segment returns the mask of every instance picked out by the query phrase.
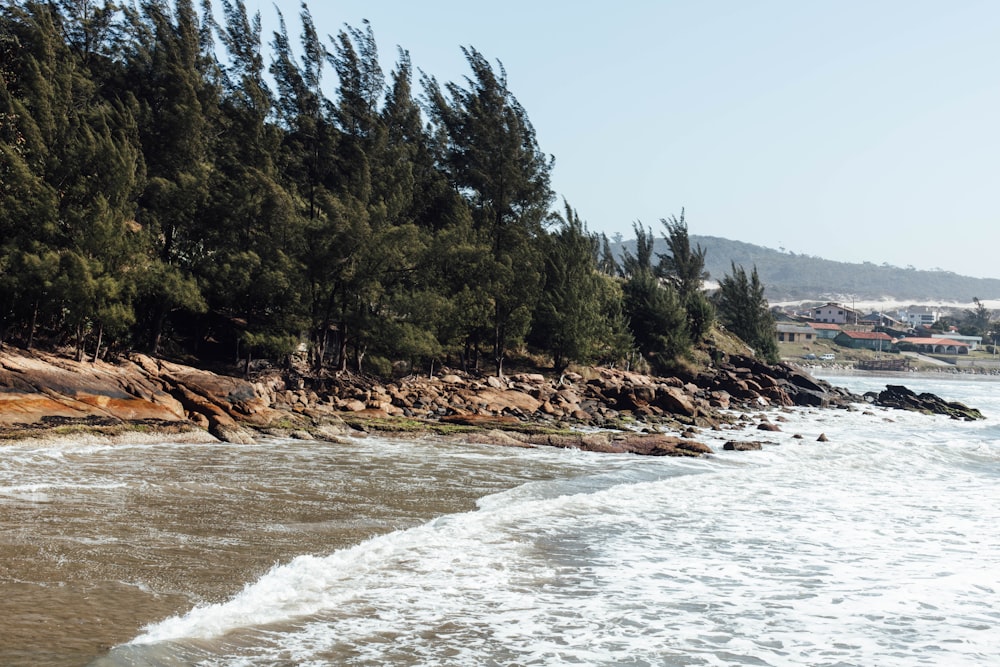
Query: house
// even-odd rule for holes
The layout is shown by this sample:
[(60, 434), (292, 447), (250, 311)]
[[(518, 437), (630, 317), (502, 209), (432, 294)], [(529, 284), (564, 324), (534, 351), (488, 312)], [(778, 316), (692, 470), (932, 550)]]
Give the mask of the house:
[(955, 341), (955, 342), (967, 344), (969, 351), (974, 351), (978, 349), (982, 343), (982, 336), (968, 336), (950, 332), (943, 336), (943, 337), (949, 340)]
[(862, 317), (859, 323), (876, 327), (899, 329), (902, 323), (898, 320), (891, 317), (882, 312), (874, 312)]
[(879, 351), (889, 351), (892, 347), (893, 343), (893, 339), (883, 332), (865, 331), (842, 331), (834, 338), (834, 342), (842, 346), (857, 349), (867, 349)]
[(778, 342), (796, 342), (800, 343), (812, 341), (816, 336), (816, 332), (811, 326), (803, 324), (795, 324), (780, 322), (776, 325), (777, 331), (777, 338)]
[(931, 326), (943, 316), (942, 310), (938, 308), (926, 306), (910, 306), (908, 309), (899, 313), (900, 319), (908, 324), (911, 328), (926, 327)]
[(971, 346), (967, 343), (954, 340), (950, 338), (930, 337), (908, 337), (899, 340), (898, 345), (899, 349), (915, 351), (930, 354), (938, 354), (955, 355), (968, 354)]
[(857, 324), (861, 317), (861, 313), (844, 305), (830, 302), (812, 309), (811, 313), (813, 320), (819, 323), (849, 324)]
[(817, 338), (834, 340), (842, 330), (839, 324), (813, 322), (808, 324), (816, 333)]

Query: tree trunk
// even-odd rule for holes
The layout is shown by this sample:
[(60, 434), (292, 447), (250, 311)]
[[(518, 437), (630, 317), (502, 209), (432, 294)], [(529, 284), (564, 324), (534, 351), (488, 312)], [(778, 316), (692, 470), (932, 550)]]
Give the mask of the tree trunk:
[(103, 324), (98, 325), (98, 331), (97, 340), (96, 344), (92, 363), (96, 363), (98, 360), (103, 338)]
[(162, 333), (166, 315), (166, 309), (162, 302), (157, 304), (157, 309), (154, 316), (152, 337), (151, 344), (151, 353), (154, 357), (158, 355), (162, 337)]
[(356, 372), (360, 375), (362, 372), (362, 368), (363, 360), (366, 354), (367, 346), (355, 346), (356, 368)]
[(37, 300), (34, 304), (33, 312), (32, 316), (27, 344), (27, 348), (30, 352), (33, 346), (33, 342), (37, 324), (37, 318), (39, 307), (39, 303)]
[(346, 332), (346, 323), (341, 322), (339, 326), (338, 335), (338, 371), (343, 372), (347, 370), (347, 361), (348, 357), (347, 353), (348, 343)]
[(82, 362), (84, 354), (83, 339), (83, 327), (82, 323), (77, 324), (76, 339), (76, 362)]

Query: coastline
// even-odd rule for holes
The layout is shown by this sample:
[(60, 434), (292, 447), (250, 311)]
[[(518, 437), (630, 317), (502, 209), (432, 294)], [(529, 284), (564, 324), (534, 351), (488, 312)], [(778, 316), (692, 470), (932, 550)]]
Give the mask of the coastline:
[(790, 406), (843, 407), (856, 398), (789, 365), (769, 366), (747, 356), (728, 355), (708, 367), (684, 369), (667, 378), (605, 368), (590, 368), (555, 379), (539, 373), (517, 373), (501, 378), (443, 369), (433, 377), (411, 376), (390, 381), (347, 375), (308, 380), (297, 374), (274, 372), (248, 380), (136, 354), (115, 362), (79, 362), (59, 354), (0, 347), (0, 442), (87, 437), (121, 442), (153, 438), (249, 443), (268, 437), (330, 440), (363, 433), (433, 435), (516, 446), (549, 446), (655, 455), (692, 456), (711, 452), (695, 439), (699, 429), (723, 429), (740, 414)]
[[(714, 364), (679, 370), (670, 377), (651, 376), (617, 369), (590, 368), (555, 379), (539, 373), (516, 373), (502, 378), (442, 369), (433, 377), (413, 376), (387, 381), (344, 374), (309, 380), (293, 373), (270, 372), (249, 380), (136, 354), (115, 362), (80, 362), (52, 353), (34, 352), (3, 346), (0, 350), (0, 442), (94, 439), (112, 443), (158, 441), (251, 443), (273, 437), (336, 442), (340, 438), (366, 434), (444, 437), (453, 441), (482, 442), (519, 447), (545, 446), (657, 456), (699, 456), (713, 452), (697, 438), (701, 430), (723, 431), (751, 418), (767, 429), (768, 411), (794, 406), (844, 409), (865, 399), (812, 375), (807, 369), (787, 363), (770, 365), (740, 354), (717, 356)], [(811, 371), (842, 375), (868, 373), (845, 368), (817, 367)], [(924, 374), (898, 373), (901, 382)], [(923, 401), (911, 409), (937, 409)], [(928, 378), (947, 378), (947, 373), (930, 373)]]

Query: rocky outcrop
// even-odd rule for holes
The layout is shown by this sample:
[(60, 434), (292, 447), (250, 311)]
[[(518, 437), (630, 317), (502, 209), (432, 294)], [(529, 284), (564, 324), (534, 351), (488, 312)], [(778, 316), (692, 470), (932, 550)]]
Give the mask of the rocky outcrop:
[[(439, 434), (459, 429), (467, 439), (474, 433), (506, 434), (490, 441), (519, 446), (549, 446), (650, 455), (692, 456), (711, 452), (691, 437), (700, 428), (718, 429), (739, 415), (769, 407), (804, 406), (845, 406), (863, 399), (814, 378), (791, 365), (766, 365), (748, 356), (731, 356), (710, 367), (660, 378), (618, 369), (589, 368), (590, 377), (568, 372), (557, 381), (533, 372), (502, 377), (482, 376), (447, 369), (433, 377), (411, 376), (387, 383), (348, 374), (311, 379), (284, 372), (262, 374), (250, 381), (137, 354), (116, 362), (77, 362), (54, 354), (36, 353), (5, 347), (0, 350), (0, 430), (44, 428), (57, 423), (106, 424), (150, 424), (158, 428), (200, 428), (227, 442), (251, 442), (258, 433), (299, 437), (334, 438), (353, 429), (393, 431), (434, 427)], [(877, 404), (949, 415), (958, 418), (982, 418), (978, 411), (926, 395), (916, 396), (904, 388), (891, 387), (876, 400)], [(578, 433), (580, 426), (606, 429), (604, 433)], [(759, 430), (781, 430), (765, 420)], [(636, 426), (646, 426), (647, 433), (638, 433)], [(684, 436), (664, 435), (664, 430)]]
[(137, 355), (117, 362), (78, 362), (54, 354), (31, 352), (5, 347), (0, 352), (0, 426), (9, 431), (59, 425), (78, 424), (104, 426), (144, 424), (158, 428), (203, 428), (219, 439), (232, 442), (252, 442), (253, 435), (247, 426), (265, 427), (279, 417), (280, 413), (269, 408), (251, 383), (239, 379)]
[(870, 392), (865, 394), (865, 398), (874, 404), (883, 407), (922, 412), (928, 414), (946, 415), (954, 419), (970, 421), (984, 419), (982, 413), (959, 402), (950, 402), (930, 393), (917, 394), (903, 385), (887, 385), (886, 389), (878, 393)]

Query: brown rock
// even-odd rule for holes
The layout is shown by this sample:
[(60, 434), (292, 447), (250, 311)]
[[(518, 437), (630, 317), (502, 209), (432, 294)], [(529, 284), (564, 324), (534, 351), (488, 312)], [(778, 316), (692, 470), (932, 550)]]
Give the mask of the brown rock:
[(354, 412), (360, 412), (366, 409), (366, 404), (362, 401), (355, 399), (342, 401), (340, 407), (344, 410)]
[(671, 386), (667, 386), (662, 388), (656, 397), (656, 405), (673, 414), (680, 414), (692, 417), (697, 415), (698, 410), (695, 404), (689, 395), (680, 388)]
[(758, 441), (729, 441), (724, 444), (723, 449), (729, 451), (757, 451), (762, 449), (762, 443)]

